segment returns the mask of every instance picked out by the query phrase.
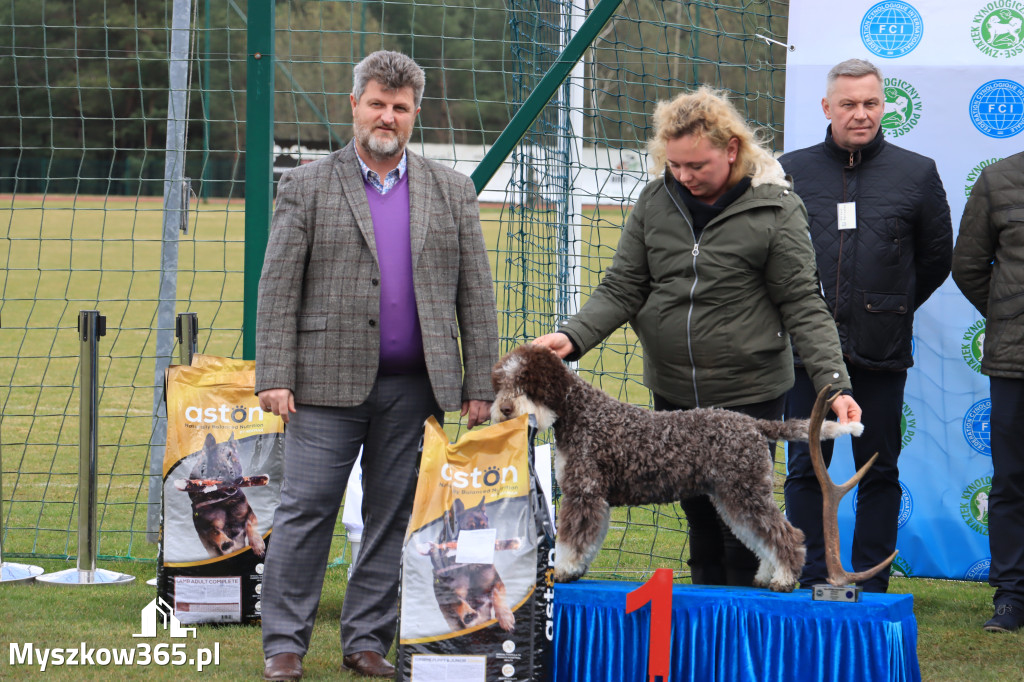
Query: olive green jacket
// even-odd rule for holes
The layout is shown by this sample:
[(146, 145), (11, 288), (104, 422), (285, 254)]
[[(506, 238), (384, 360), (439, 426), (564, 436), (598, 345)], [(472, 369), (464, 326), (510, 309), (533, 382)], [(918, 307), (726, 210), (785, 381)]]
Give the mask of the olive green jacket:
[(953, 255), (952, 275), (955, 282), (965, 296), (987, 321), (981, 372), (990, 376), (1009, 378), (1024, 378), (1024, 152), (1011, 156), (986, 167), (975, 184), (964, 211)]
[(728, 407), (775, 399), (792, 387), (794, 379), (791, 334), (817, 390), (830, 383), (835, 390), (851, 388), (834, 323), (822, 298), (803, 202), (786, 187), (770, 183), (752, 186), (709, 223), (696, 241), (690, 215), (677, 192), (674, 178), (667, 174), (645, 188), (627, 221), (611, 266), (582, 309), (559, 330), (568, 335), (582, 354), (593, 348), (627, 320), (637, 333), (644, 349), (644, 383), (650, 390), (678, 405), (689, 407)]

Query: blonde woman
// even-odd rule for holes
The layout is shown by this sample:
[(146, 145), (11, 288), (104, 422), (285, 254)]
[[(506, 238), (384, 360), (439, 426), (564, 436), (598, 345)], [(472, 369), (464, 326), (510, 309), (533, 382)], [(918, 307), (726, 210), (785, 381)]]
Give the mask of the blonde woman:
[[(649, 152), (658, 177), (643, 190), (624, 227), (612, 265), (579, 313), (554, 332), (534, 340), (567, 359), (578, 359), (627, 321), (637, 333), (644, 350), (644, 384), (652, 391), (655, 410), (721, 407), (767, 419), (781, 419), (785, 396), (794, 381), (792, 336), (818, 389), (828, 384), (841, 394), (832, 405), (841, 422), (860, 420), (860, 409), (853, 399), (835, 325), (820, 295), (804, 203), (792, 192), (781, 168), (724, 94), (706, 86), (657, 105)], [(680, 501), (688, 521), (691, 577), (694, 584), (751, 586), (758, 564), (756, 557), (728, 530), (705, 494)], [(765, 457), (773, 457), (766, 442)]]

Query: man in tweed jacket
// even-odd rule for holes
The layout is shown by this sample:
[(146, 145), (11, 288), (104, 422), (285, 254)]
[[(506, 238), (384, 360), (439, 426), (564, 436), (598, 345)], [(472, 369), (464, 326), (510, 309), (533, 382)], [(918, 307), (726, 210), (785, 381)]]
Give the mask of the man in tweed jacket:
[(336, 518), (349, 473), (362, 446), (363, 495), (363, 543), (351, 575), (341, 615), (343, 667), (367, 676), (391, 677), (395, 669), (385, 660), (397, 628), (397, 597), (401, 549), (414, 495), (417, 449), (425, 418), (460, 409), (470, 428), (486, 420), (492, 396), (488, 372), (497, 359), (497, 327), (494, 292), (474, 187), (467, 177), (406, 150), (424, 88), (423, 70), (405, 55), (380, 50), (356, 66), (352, 96), (354, 142), (322, 160), (294, 169), (281, 179), (260, 286), (257, 325), (256, 389), (263, 407), (286, 419), (285, 478), (266, 562), (263, 597), (264, 679), (299, 679), (313, 626)]

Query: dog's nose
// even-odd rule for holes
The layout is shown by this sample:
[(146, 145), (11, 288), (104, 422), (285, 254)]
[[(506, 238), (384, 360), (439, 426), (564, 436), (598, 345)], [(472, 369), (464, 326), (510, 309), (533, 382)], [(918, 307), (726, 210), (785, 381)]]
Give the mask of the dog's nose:
[(221, 544), (221, 551), (226, 552), (231, 548), (233, 543), (230, 541), (226, 541)]
[(509, 418), (513, 416), (514, 406), (510, 403), (503, 403), (500, 408), (501, 413), (504, 417)]

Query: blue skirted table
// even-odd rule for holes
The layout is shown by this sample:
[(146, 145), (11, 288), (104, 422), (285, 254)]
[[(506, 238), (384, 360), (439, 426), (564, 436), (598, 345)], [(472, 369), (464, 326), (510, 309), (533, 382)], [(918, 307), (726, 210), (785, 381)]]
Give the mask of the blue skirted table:
[[(769, 590), (677, 585), (672, 590), (670, 681), (766, 682), (791, 680), (917, 682), (921, 679), (916, 651), (917, 633), (912, 594), (863, 594), (860, 603), (814, 602), (806, 589), (780, 595)], [(626, 595), (640, 583), (587, 580), (555, 586), (554, 609), (555, 617), (554, 652), (556, 682), (647, 682), (650, 606), (626, 614)]]

